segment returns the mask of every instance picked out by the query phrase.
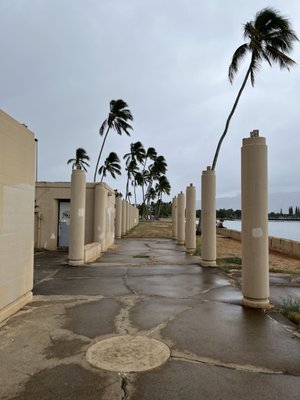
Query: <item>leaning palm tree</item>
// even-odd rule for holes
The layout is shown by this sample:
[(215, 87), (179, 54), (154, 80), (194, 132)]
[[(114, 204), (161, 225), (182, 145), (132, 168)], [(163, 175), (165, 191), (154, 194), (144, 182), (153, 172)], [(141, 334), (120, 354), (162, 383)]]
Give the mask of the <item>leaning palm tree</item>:
[(129, 137), (130, 135), (129, 130), (133, 129), (131, 125), (126, 121), (133, 121), (133, 117), (130, 111), (126, 102), (121, 99), (117, 100), (112, 100), (110, 103), (110, 111), (107, 119), (105, 119), (99, 130), (100, 137), (104, 135), (104, 137), (96, 165), (94, 176), (94, 182), (96, 181), (96, 177), (100, 160), (107, 137), (109, 132), (112, 127), (120, 136), (124, 131)]
[(116, 174), (121, 176), (121, 169), (120, 160), (118, 156), (115, 152), (111, 152), (104, 162), (104, 165), (101, 166), (98, 171), (99, 175), (102, 175), (101, 178), (100, 182), (102, 182), (104, 178), (107, 174), (108, 172), (115, 180), (116, 178)]
[(86, 160), (89, 161), (89, 159), (90, 159), (85, 150), (86, 149), (80, 148), (79, 147), (76, 151), (76, 155), (75, 158), (72, 158), (67, 161), (67, 165), (68, 164), (72, 163), (72, 170), (75, 169), (82, 169), (87, 172), (86, 166), (87, 167), (89, 167), (89, 165), (86, 161)]
[(299, 40), (291, 27), (289, 20), (282, 16), (277, 10), (270, 8), (265, 8), (256, 14), (254, 21), (249, 22), (244, 25), (244, 37), (249, 40), (238, 48), (233, 55), (228, 74), (231, 84), (238, 70), (239, 65), (247, 53), (251, 54), (250, 64), (248, 68), (244, 79), (231, 111), (226, 122), (224, 131), (218, 143), (211, 169), (215, 169), (221, 145), (227, 133), (231, 119), (235, 111), (242, 93), (250, 76), (252, 86), (254, 86), (256, 73), (260, 68), (262, 61), (266, 61), (271, 67), (273, 62), (278, 63), (280, 68), (290, 70), (288, 69), (296, 63), (286, 54), (290, 53), (293, 47), (293, 42)]
[(158, 182), (155, 186), (155, 190), (157, 194), (158, 198), (157, 205), (157, 210), (156, 219), (159, 219), (162, 200), (162, 195), (165, 194), (169, 195), (170, 194), (171, 186), (169, 182), (169, 181), (165, 175), (163, 175), (159, 177)]

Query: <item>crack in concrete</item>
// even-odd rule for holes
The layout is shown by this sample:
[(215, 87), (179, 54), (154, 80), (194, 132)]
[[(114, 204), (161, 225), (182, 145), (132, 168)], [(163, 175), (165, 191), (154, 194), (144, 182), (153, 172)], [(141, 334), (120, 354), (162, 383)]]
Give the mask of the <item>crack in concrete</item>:
[(128, 274), (128, 268), (126, 272), (122, 277), (124, 285), (127, 289), (128, 290), (134, 295), (136, 296), (137, 294), (137, 292), (130, 288), (130, 287), (127, 282)]
[(130, 319), (130, 312), (133, 307), (140, 301), (140, 297), (136, 295), (132, 295), (128, 296), (124, 296), (119, 299), (123, 306), (120, 310), (118, 314), (115, 318), (114, 322), (117, 333), (122, 334), (133, 334), (135, 333), (139, 330), (132, 326)]
[(203, 357), (192, 354), (181, 352), (174, 350), (171, 355), (170, 358), (174, 360), (183, 361), (185, 362), (196, 363), (231, 369), (243, 372), (259, 373), (263, 374), (280, 375), (284, 375), (287, 374), (283, 371), (277, 370), (273, 370), (269, 368), (261, 366), (256, 366), (249, 364), (244, 364), (229, 363), (207, 357)]
[(34, 288), (35, 288), (42, 283), (49, 280), (53, 278), (57, 273), (58, 271), (59, 273), (60, 269), (58, 269), (52, 272), (52, 273), (48, 275), (44, 278), (34, 284)]
[(122, 373), (121, 375), (120, 373), (121, 379), (121, 388), (123, 392), (123, 395), (121, 400), (127, 400), (129, 397), (128, 385), (129, 381), (127, 377), (126, 373)]
[(159, 323), (158, 325), (153, 328), (149, 329), (151, 330), (146, 330), (141, 334), (144, 334), (148, 336), (158, 333), (159, 334), (162, 329), (166, 328), (169, 323), (173, 321), (177, 317), (181, 314), (187, 311), (192, 309), (194, 307), (187, 307), (187, 308), (179, 312), (175, 313), (168, 318)]

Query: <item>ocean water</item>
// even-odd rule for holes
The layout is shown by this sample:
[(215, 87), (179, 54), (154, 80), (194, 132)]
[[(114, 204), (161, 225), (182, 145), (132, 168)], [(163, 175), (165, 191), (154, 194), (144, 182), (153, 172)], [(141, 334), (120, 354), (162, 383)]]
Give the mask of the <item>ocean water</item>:
[[(269, 221), (268, 225), (269, 235), (271, 236), (293, 240), (300, 241), (300, 221)], [(225, 228), (241, 231), (241, 221), (239, 220), (228, 221), (226, 220), (223, 224)]]

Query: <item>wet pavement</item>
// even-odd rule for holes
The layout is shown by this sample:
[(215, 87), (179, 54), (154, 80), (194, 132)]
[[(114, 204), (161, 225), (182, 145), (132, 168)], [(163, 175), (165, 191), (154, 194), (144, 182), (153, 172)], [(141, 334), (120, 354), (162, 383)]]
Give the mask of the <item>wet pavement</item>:
[[(235, 272), (229, 277), (216, 268), (203, 268), (199, 266), (198, 258), (185, 254), (184, 248), (167, 239), (122, 239), (97, 262), (81, 267), (68, 267), (66, 260), (67, 254), (63, 252), (44, 252), (36, 254), (34, 297), (32, 302), (14, 316), (2, 323), (0, 331), (0, 398), (8, 400), (73, 399), (110, 400), (150, 400), (270, 399), (275, 400), (300, 398), (300, 336), (296, 326), (272, 309), (267, 311), (249, 309), (241, 306), (240, 272)], [(108, 371), (96, 368), (87, 362), (86, 353), (90, 348), (101, 340), (124, 335), (143, 336), (161, 341), (170, 348), (170, 358), (159, 367), (143, 372)], [(270, 274), (270, 298), (275, 305), (288, 295), (300, 297), (300, 286), (299, 277), (286, 274)]]

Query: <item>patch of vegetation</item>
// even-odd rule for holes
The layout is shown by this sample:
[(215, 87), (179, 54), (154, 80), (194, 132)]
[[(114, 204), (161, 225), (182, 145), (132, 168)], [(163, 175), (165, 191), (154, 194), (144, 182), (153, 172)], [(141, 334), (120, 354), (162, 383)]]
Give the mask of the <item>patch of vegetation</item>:
[(242, 266), (242, 261), (240, 257), (226, 257), (224, 258), (218, 258), (217, 260), (217, 264), (221, 270), (222, 269), (225, 273), (229, 273), (232, 270), (241, 270)]
[(300, 275), (300, 270), (297, 270), (293, 271), (281, 269), (275, 268), (271, 268), (270, 267), (269, 272), (276, 273), (289, 274), (296, 275)]
[(300, 325), (300, 298), (294, 298), (291, 296), (289, 296), (285, 298), (282, 298), (282, 305), (280, 309), (280, 312), (284, 315), (291, 321), (297, 324), (298, 325)]
[(239, 257), (228, 257), (224, 258), (221, 258), (217, 259), (217, 263), (224, 264), (232, 264), (241, 266), (242, 264), (242, 259)]
[(201, 246), (197, 247), (196, 248), (192, 255), (195, 256), (201, 256), (202, 255), (201, 250)]

